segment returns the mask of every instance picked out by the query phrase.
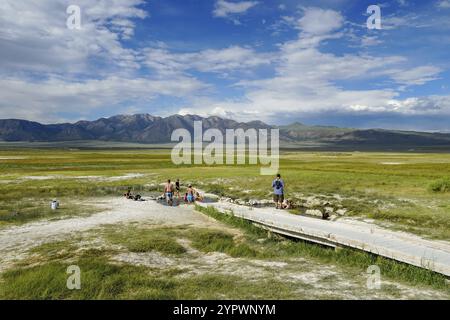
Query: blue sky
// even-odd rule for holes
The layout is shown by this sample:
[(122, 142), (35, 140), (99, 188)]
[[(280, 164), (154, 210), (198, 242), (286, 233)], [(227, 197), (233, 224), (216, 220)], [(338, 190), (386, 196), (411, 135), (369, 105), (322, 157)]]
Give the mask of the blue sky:
[[(371, 127), (450, 132), (450, 0), (415, 1), (411, 0), (395, 0), (382, 2), (347, 0), (292, 1), (224, 0), (40, 0), (1, 0), (0, 10), (0, 118), (22, 118), (46, 123), (91, 119), (118, 114), (147, 113), (163, 116), (179, 113), (184, 114), (217, 115), (243, 121), (259, 119), (272, 124), (284, 124), (296, 121), (304, 123), (366, 128)], [(81, 11), (81, 29), (73, 30), (66, 27), (68, 5), (78, 5)], [(368, 18), (367, 9), (371, 4), (381, 7), (381, 29), (368, 29), (366, 23)]]

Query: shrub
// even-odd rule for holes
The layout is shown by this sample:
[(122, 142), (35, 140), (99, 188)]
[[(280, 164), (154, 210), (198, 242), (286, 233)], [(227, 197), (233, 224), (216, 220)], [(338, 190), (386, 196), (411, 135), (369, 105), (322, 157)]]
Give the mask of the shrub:
[(443, 178), (432, 183), (429, 188), (433, 192), (442, 192), (442, 193), (446, 192), (450, 192), (450, 178)]

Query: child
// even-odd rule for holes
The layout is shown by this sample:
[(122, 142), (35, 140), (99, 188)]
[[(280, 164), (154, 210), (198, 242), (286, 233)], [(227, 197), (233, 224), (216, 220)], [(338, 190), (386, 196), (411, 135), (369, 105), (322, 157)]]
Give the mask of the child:
[(286, 209), (288, 210), (293, 208), (292, 201), (287, 199), (285, 199), (282, 204), (282, 206), (281, 204), (282, 209)]
[(189, 203), (193, 203), (195, 200), (194, 195), (195, 191), (190, 183), (187, 189), (186, 197), (186, 201)]

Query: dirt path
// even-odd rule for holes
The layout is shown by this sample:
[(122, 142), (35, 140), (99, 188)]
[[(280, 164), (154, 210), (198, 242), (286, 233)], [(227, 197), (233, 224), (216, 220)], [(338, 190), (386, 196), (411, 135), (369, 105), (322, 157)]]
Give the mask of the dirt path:
[(28, 250), (41, 244), (63, 239), (81, 232), (98, 227), (102, 225), (129, 222), (150, 222), (154, 224), (177, 225), (191, 224), (204, 226), (213, 225), (219, 225), (211, 219), (194, 211), (192, 207), (184, 205), (176, 207), (170, 207), (162, 205), (154, 201), (135, 202), (122, 198), (103, 198), (95, 205), (106, 211), (86, 217), (80, 217), (65, 219), (54, 221), (43, 221), (31, 223), (23, 225), (0, 229), (0, 272), (7, 268), (16, 260), (24, 258)]

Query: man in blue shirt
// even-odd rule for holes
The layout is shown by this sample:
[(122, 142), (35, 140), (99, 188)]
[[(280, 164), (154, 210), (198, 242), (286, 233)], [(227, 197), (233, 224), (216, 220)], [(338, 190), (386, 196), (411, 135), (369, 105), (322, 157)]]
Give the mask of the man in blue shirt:
[(283, 180), (281, 179), (281, 175), (277, 174), (276, 178), (273, 182), (272, 185), (273, 190), (274, 188), (274, 196), (273, 198), (276, 205), (276, 209), (280, 209), (282, 208), (282, 204), (284, 200), (284, 189), (285, 185)]

